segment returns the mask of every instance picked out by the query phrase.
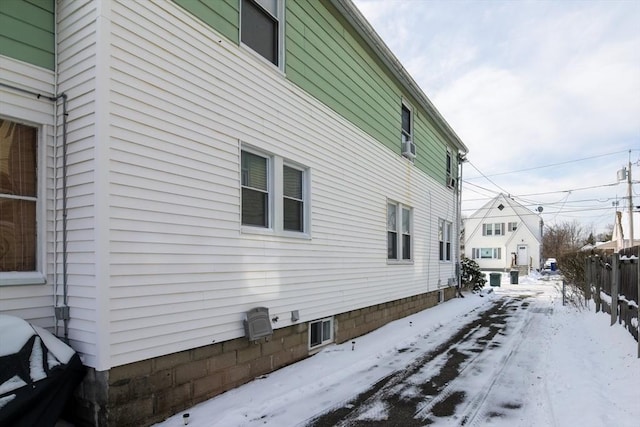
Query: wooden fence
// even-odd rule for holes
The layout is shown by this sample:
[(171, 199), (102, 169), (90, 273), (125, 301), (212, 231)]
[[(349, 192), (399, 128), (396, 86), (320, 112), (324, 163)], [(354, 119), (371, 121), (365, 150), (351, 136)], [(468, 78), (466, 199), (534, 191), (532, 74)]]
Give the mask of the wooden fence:
[[(613, 254), (591, 255), (585, 259), (585, 274), (587, 295), (584, 296), (589, 300), (592, 291), (596, 307), (596, 312), (602, 311), (611, 314), (611, 325), (617, 322), (623, 325), (633, 335), (635, 339), (639, 341), (639, 312), (638, 308), (640, 287), (640, 266), (638, 260), (639, 251), (640, 247), (633, 247)], [(640, 340), (639, 342), (639, 358), (640, 356)]]

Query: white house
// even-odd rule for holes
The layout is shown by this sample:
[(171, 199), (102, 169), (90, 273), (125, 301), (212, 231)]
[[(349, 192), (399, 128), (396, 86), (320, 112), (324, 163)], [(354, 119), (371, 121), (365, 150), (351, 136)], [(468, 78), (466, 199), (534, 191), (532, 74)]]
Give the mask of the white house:
[(464, 255), (468, 258), (474, 259), (479, 265), (481, 269), (491, 271), (506, 271), (512, 268), (529, 269), (540, 269), (541, 263), (542, 228), (543, 222), (538, 212), (531, 211), (504, 194), (500, 194), (479, 209), (464, 221)]
[(144, 426), (259, 376), (301, 359), (332, 342), (342, 342), (455, 296), (459, 200), (458, 159), (468, 149), (349, 0), (296, 1), (292, 0), (43, 0), (36, 2), (18, 0), (2, 3), (0, 37), (0, 310), (48, 329), (69, 342), (89, 369), (75, 406), (77, 417), (96, 426)]

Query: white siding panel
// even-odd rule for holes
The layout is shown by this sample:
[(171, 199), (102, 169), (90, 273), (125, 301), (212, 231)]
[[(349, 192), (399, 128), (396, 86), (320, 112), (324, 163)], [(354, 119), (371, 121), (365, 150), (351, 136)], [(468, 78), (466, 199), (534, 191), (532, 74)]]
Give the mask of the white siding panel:
[[(62, 0), (57, 3), (56, 13), (57, 27), (58, 91), (68, 96), (67, 169), (67, 198), (68, 303), (70, 307), (69, 337), (71, 346), (81, 353), (84, 364), (98, 368), (98, 334), (96, 321), (101, 315), (97, 312), (96, 253), (96, 238), (100, 235), (95, 218), (96, 189), (95, 184), (96, 103), (104, 100), (96, 100), (96, 22), (97, 18), (96, 3), (88, 0)], [(58, 281), (62, 284), (62, 246), (59, 242), (57, 260)], [(58, 176), (58, 199), (62, 199), (61, 169)], [(56, 226), (61, 240), (62, 224), (59, 220)], [(60, 156), (57, 161), (60, 167), (62, 161)], [(59, 202), (58, 209), (63, 209)], [(57, 216), (62, 217), (61, 211)]]
[[(241, 336), (244, 311), (263, 304), (282, 319), (276, 326), (288, 326), (291, 310), (300, 310), (302, 322), (429, 291), (454, 275), (453, 263), (438, 263), (438, 218), (455, 221), (455, 203), (453, 194), (315, 100), (290, 84), (283, 75), (259, 62), (247, 50), (230, 45), (171, 2), (114, 2), (112, 12), (110, 110), (110, 306), (112, 366)], [(243, 233), (240, 224), (239, 141), (311, 168), (311, 239)], [(386, 206), (387, 198), (414, 207), (414, 264), (400, 265), (386, 263)]]

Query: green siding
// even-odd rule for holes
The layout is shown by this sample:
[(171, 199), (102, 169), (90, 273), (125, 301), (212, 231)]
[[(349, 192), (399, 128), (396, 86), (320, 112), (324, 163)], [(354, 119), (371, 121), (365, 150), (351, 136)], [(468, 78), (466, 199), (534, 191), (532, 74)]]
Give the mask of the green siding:
[(55, 69), (55, 38), (54, 33), (55, 27), (54, 6), (55, 0), (0, 0), (0, 54), (51, 70)]
[[(285, 71), (288, 79), (325, 104), (396, 153), (401, 153), (401, 105), (403, 97), (412, 105), (414, 113), (414, 141), (417, 147), (416, 166), (440, 182), (445, 183), (446, 143), (426, 114), (371, 49), (328, 0), (287, 0), (285, 15)], [(235, 43), (239, 43), (239, 0), (172, 0)]]
[(236, 43), (239, 43), (239, 0), (172, 0), (177, 4), (229, 39)]

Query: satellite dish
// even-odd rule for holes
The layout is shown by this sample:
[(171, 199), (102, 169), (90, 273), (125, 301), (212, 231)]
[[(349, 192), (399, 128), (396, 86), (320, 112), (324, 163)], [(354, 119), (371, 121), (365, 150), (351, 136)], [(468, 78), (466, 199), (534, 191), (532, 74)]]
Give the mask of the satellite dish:
[(537, 210), (540, 214), (543, 210), (543, 207), (542, 206), (538, 206), (537, 209)]

